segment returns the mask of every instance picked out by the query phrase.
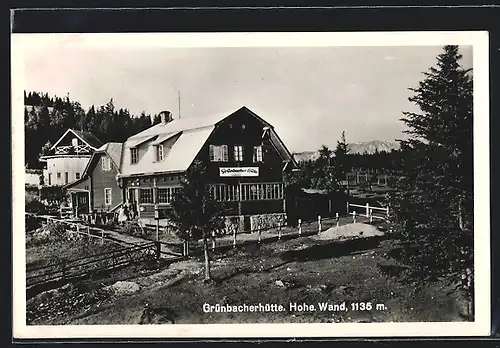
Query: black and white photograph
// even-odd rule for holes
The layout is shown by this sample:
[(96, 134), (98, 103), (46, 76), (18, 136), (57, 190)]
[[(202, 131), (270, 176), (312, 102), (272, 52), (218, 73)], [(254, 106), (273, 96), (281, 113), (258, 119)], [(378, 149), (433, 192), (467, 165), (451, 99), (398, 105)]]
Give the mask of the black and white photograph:
[(13, 218), (14, 334), (21, 338), (164, 337), (322, 337), (463, 336), (490, 334), (490, 258), (488, 36), (486, 32), (434, 32), (127, 34), (12, 34)]

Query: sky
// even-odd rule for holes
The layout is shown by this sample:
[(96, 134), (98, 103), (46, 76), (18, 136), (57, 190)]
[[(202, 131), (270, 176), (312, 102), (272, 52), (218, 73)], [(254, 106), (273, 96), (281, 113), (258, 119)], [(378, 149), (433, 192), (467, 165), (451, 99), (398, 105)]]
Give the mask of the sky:
[[(112, 98), (116, 108), (127, 108), (133, 114), (147, 113), (156, 114), (163, 110), (170, 110), (175, 118), (179, 117), (179, 94), (181, 117), (203, 116), (218, 113), (229, 113), (243, 106), (248, 107), (274, 126), (277, 132), (291, 151), (317, 150), (323, 143), (333, 149), (343, 130), (349, 143), (377, 140), (388, 141), (404, 138), (404, 124), (400, 120), (403, 111), (417, 111), (415, 106), (407, 100), (412, 94), (409, 87), (416, 87), (431, 66), (435, 66), (437, 55), (442, 52), (442, 46), (420, 46), (290, 47), (214, 47), (188, 48), (125, 46), (79, 45), (78, 40), (35, 45), (24, 53), (24, 90), (42, 92), (63, 97), (69, 93), (70, 98), (81, 103), (84, 108), (103, 105)], [(463, 56), (462, 65), (467, 68), (472, 67), (472, 46), (459, 46)]]

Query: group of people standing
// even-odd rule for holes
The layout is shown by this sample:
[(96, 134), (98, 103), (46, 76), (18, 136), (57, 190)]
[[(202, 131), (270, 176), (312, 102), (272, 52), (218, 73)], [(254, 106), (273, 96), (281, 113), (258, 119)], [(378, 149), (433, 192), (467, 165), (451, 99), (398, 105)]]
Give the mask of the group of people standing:
[(131, 204), (130, 202), (125, 202), (120, 208), (118, 212), (118, 221), (119, 223), (123, 223), (126, 221), (135, 219), (137, 216), (137, 212), (135, 204)]

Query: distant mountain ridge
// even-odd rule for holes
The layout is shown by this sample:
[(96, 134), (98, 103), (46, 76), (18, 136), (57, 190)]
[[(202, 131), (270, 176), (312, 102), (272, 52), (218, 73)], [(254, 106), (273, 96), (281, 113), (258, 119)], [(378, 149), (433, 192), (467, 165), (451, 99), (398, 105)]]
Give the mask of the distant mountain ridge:
[[(384, 141), (374, 140), (375, 141), (361, 142), (348, 144), (348, 149), (349, 153), (354, 154), (372, 154), (376, 152), (390, 152), (393, 150), (399, 150), (401, 145), (397, 142)], [(293, 153), (295, 160), (299, 162), (309, 160), (316, 160), (319, 156), (319, 151), (304, 151), (302, 152), (297, 152)]]

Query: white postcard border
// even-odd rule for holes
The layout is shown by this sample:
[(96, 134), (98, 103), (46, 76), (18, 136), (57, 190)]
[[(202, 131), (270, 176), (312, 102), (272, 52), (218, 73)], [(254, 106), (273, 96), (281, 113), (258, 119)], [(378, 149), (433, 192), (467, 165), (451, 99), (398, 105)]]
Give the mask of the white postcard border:
[[(225, 338), (318, 337), (399, 337), (424, 336), (490, 336), (490, 255), (489, 102), (489, 44), (487, 31), (440, 32), (284, 33), (183, 33), (171, 34), (157, 33), (111, 34), (11, 34), (12, 90), (13, 241), (13, 337), (18, 338), (152, 338)], [(457, 44), (455, 45), (473, 45), (474, 92), (474, 208), (475, 299), (476, 320), (472, 322), (384, 323), (356, 324), (352, 323), (312, 324), (222, 324), (156, 325), (138, 326), (134, 325), (52, 326), (26, 326), (25, 262), (24, 201), (24, 123), (23, 119), (24, 61), (25, 48), (32, 50), (46, 46), (55, 36), (61, 45), (69, 43), (94, 46), (105, 45), (151, 47), (313, 47), (340, 46), (423, 46)]]

